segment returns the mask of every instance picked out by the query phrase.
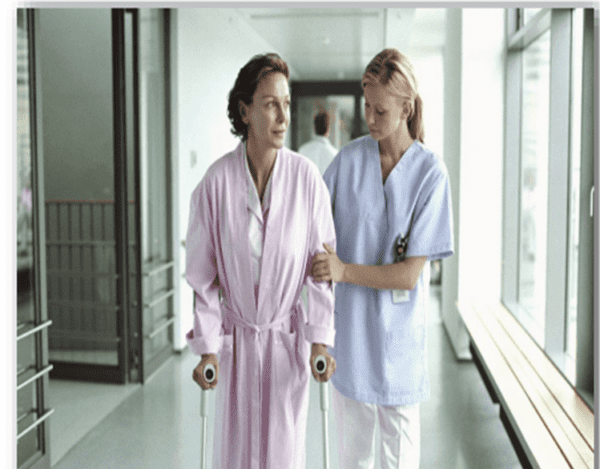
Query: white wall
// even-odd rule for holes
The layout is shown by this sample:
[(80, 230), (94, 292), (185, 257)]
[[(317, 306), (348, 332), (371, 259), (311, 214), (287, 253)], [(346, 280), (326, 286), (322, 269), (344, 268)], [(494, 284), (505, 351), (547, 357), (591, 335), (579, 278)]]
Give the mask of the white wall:
[(458, 358), (469, 358), (468, 336), (455, 303), (478, 299), (499, 301), (501, 284), (502, 180), (504, 93), (504, 10), (488, 8), (448, 9), (445, 60), (445, 112), (444, 153), (451, 180), (454, 216), (455, 255), (444, 261), (442, 284), (442, 313), (444, 324)]
[(477, 297), (494, 301), (500, 301), (501, 277), (503, 164), (505, 71), (504, 32), (504, 9), (497, 8), (463, 9), (463, 51), (461, 136), (461, 216), (460, 220), (462, 255), (459, 271), (459, 300)]
[(443, 50), (433, 51), (426, 54), (422, 53), (415, 53), (409, 57), (415, 69), (419, 92), (423, 101), (423, 121), (425, 137), (424, 141), (425, 146), (441, 157), (445, 159), (444, 152), (444, 90), (443, 81), (444, 71)]
[[(175, 71), (177, 102), (177, 131), (174, 137), (178, 159), (179, 213), (175, 214), (179, 221), (179, 246), (186, 236), (191, 192), (202, 178), (209, 165), (221, 156), (235, 148), (239, 140), (231, 134), (227, 111), (227, 98), (239, 71), (255, 53), (280, 52), (264, 40), (231, 8), (181, 8), (172, 10), (172, 28), (176, 42), (173, 46), (177, 66)], [(180, 315), (175, 324), (174, 348), (179, 351), (186, 346), (185, 334), (193, 325), (192, 307), (193, 293), (191, 288), (182, 277), (180, 287)], [(179, 259), (180, 275), (185, 273), (185, 251), (181, 246)], [(192, 151), (197, 155), (197, 164), (192, 164)], [(291, 78), (295, 73), (291, 69)], [(288, 139), (292, 132), (288, 131)]]
[(463, 358), (468, 358), (468, 350), (465, 356), (464, 345), (464, 329), (460, 335), (462, 339), (461, 344), (457, 344), (457, 337), (461, 331), (460, 317), (455, 304), (458, 298), (458, 269), (461, 250), (459, 223), (460, 207), (460, 192), (461, 182), (460, 178), (461, 146), (460, 117), (462, 113), (461, 108), (462, 58), (462, 9), (448, 9), (446, 16), (446, 44), (444, 56), (444, 160), (449, 174), (453, 209), (454, 255), (442, 261), (442, 288), (441, 311), (443, 321), (457, 356)]

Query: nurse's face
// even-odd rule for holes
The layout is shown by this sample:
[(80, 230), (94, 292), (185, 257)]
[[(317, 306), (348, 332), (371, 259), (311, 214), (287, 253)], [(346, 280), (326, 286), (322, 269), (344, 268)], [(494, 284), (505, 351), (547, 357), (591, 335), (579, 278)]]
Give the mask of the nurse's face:
[(242, 104), (242, 121), (248, 125), (248, 143), (265, 151), (273, 149), (277, 150), (283, 146), (290, 118), (289, 108), (290, 98), (287, 78), (282, 73), (273, 72), (262, 78), (257, 87), (250, 105)]
[(402, 124), (406, 122), (407, 112), (402, 104), (402, 99), (396, 95), (392, 94), (385, 85), (369, 83), (364, 88), (366, 122), (369, 128), (370, 133), (373, 138), (379, 141), (384, 140), (402, 131), (403, 127)]

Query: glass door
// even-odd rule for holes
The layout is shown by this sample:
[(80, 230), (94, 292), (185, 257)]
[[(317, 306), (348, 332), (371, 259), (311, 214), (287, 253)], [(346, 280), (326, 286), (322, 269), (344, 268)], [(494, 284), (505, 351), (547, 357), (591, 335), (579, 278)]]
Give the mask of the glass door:
[(17, 468), (50, 468), (48, 421), (54, 410), (46, 408), (48, 392), (48, 374), (53, 367), (48, 361), (48, 329), (52, 322), (48, 318), (45, 296), (46, 280), (43, 274), (45, 266), (43, 186), (40, 180), (42, 153), (37, 151), (38, 134), (41, 129), (36, 124), (36, 99), (38, 88), (35, 80), (36, 74), (35, 38), (33, 24), (35, 20), (33, 10), (18, 8), (17, 13), (17, 208), (17, 332), (16, 338), (17, 366), (16, 392), (17, 400), (16, 416), (17, 420)]
[(123, 12), (125, 54), (126, 152), (128, 156), (127, 181), (129, 197), (134, 209), (128, 214), (129, 241), (130, 329), (131, 379), (143, 382), (173, 353), (173, 338), (175, 283), (175, 265), (173, 255), (172, 219), (173, 207), (169, 121), (168, 38), (168, 11), (157, 9), (132, 9)]
[[(43, 80), (40, 84), (41, 113), (38, 119), (43, 130), (44, 171), (39, 171), (44, 183), (43, 217), (32, 219), (44, 224), (45, 265), (42, 270), (47, 286), (41, 293), (48, 305), (49, 327), (49, 356), (52, 378), (122, 383), (142, 381), (172, 353), (174, 312), (174, 269), (171, 227), (172, 197), (169, 121), (168, 38), (168, 11), (157, 9), (75, 9), (50, 8), (35, 10), (40, 27), (36, 29)], [(23, 184), (20, 211), (21, 226), (27, 227), (28, 188)], [(23, 266), (27, 258), (27, 239), (19, 240)], [(26, 284), (26, 273), (20, 276)]]
[(119, 186), (122, 175), (119, 168), (124, 155), (118, 145), (116, 128), (120, 123), (115, 117), (114, 91), (120, 85), (116, 75), (119, 65), (112, 34), (111, 14), (109, 9), (93, 8), (50, 8), (35, 10), (40, 20), (38, 35), (40, 52), (42, 112), (39, 117), (43, 125), (44, 172), (46, 233), (48, 314), (53, 323), (49, 331), (50, 362), (54, 365), (51, 378), (122, 383), (126, 381), (127, 357), (125, 327), (127, 314), (126, 295), (126, 280), (122, 274), (125, 259), (121, 242), (123, 237), (121, 220), (126, 209), (121, 204), (123, 193)]

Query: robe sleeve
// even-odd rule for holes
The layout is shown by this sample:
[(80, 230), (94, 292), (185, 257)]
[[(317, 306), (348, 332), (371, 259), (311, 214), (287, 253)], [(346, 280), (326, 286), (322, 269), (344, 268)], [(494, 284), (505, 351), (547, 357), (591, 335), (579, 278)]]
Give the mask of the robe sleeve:
[(415, 215), (408, 245), (407, 256), (426, 256), (428, 261), (446, 258), (453, 254), (453, 225), (450, 183), (446, 170), (439, 170), (431, 179), (431, 185), (423, 204), (417, 207), (418, 211)]
[(193, 352), (198, 355), (212, 353), (217, 354), (220, 350), (222, 343), (222, 317), (219, 296), (220, 285), (217, 273), (217, 265), (211, 219), (211, 196), (209, 190), (209, 182), (205, 176), (193, 193), (191, 199), (188, 229), (186, 239), (186, 279), (194, 291), (195, 298), (194, 305), (194, 323), (193, 328), (186, 336), (187, 342)]
[(309, 343), (321, 343), (333, 348), (335, 335), (334, 322), (334, 294), (332, 282), (315, 282), (310, 274), (312, 257), (318, 252), (324, 252), (323, 243), (327, 243), (335, 250), (336, 242), (335, 232), (328, 189), (319, 173), (314, 179), (314, 192), (313, 201), (309, 216), (311, 218), (309, 236), (309, 253), (305, 281), (307, 289), (307, 323), (304, 328), (305, 337)]

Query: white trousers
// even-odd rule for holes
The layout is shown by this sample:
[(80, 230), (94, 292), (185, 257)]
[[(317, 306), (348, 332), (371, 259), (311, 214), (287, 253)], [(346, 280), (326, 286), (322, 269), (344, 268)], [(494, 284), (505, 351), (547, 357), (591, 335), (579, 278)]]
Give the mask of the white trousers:
[(382, 469), (418, 469), (420, 461), (420, 423), (419, 404), (391, 407), (359, 402), (344, 396), (332, 386), (333, 396), (333, 408), (336, 420), (339, 446), (340, 464), (340, 469), (374, 469), (375, 437), (375, 428), (378, 423), (381, 435), (380, 456)]

